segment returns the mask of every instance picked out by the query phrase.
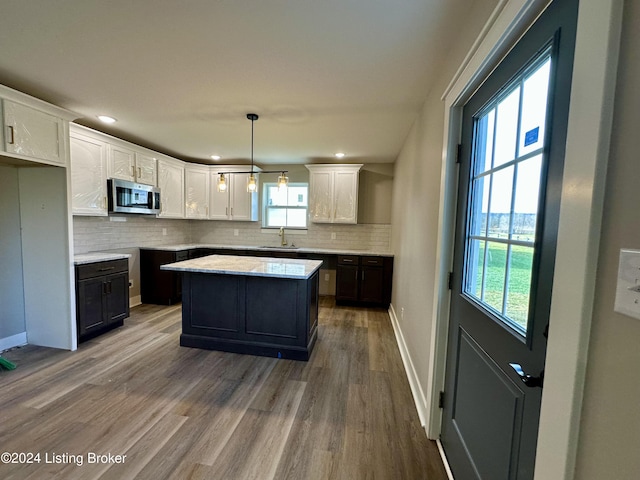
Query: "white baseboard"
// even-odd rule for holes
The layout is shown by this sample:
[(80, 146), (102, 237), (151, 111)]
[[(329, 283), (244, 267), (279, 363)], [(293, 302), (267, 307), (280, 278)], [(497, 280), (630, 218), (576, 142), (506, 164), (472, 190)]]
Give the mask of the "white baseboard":
[(27, 344), (27, 336), (26, 332), (25, 332), (4, 338), (0, 338), (0, 352), (14, 347), (25, 345)]
[(389, 314), (394, 331), (396, 339), (403, 363), (420, 421), (422, 426), (426, 428), (426, 419), (428, 410), (425, 396), (421, 386), (404, 338), (399, 322), (392, 303), (389, 308)]
[(439, 452), (441, 458), (445, 469), (449, 480), (455, 480), (453, 474), (451, 470), (445, 453), (442, 445), (440, 439), (437, 439), (436, 442)]
[(133, 307), (137, 306), (142, 304), (141, 299), (141, 295), (136, 295), (138, 296), (130, 297), (129, 302), (130, 308)]

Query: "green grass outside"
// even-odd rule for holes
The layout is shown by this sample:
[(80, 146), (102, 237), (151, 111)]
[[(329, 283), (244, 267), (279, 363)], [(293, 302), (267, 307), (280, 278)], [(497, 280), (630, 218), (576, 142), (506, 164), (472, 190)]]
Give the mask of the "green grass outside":
[[(508, 246), (504, 244), (489, 242), (489, 251), (487, 257), (484, 297), (484, 301), (500, 312), (502, 311), (503, 295), (507, 293), (507, 308), (505, 314), (519, 325), (526, 329), (529, 301), (533, 252), (533, 248), (512, 245), (509, 283), (508, 288), (508, 293), (504, 291), (504, 283), (506, 271), (507, 252)], [(479, 263), (477, 271), (477, 283), (476, 292), (479, 297), (482, 278), (482, 267)], [(478, 258), (480, 264), (484, 252), (481, 246)]]

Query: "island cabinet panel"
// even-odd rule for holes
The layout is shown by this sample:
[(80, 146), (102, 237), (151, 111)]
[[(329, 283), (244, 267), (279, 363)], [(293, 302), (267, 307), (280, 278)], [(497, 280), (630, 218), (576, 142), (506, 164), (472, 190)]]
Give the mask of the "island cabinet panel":
[(240, 293), (244, 286), (244, 281), (243, 277), (229, 278), (220, 275), (192, 274), (198, 277), (195, 281), (191, 281), (191, 276), (186, 277), (183, 287), (187, 297), (186, 303), (187, 307), (185, 310), (188, 315), (187, 328), (182, 332), (197, 334), (203, 334), (207, 335), (209, 331), (214, 331), (223, 336), (228, 332), (229, 336), (235, 336), (240, 330), (240, 320), (243, 315), (243, 307)]
[(318, 272), (316, 271), (309, 279), (298, 279), (207, 273), (183, 272), (183, 322), (180, 343), (183, 346), (307, 361), (317, 338), (318, 312)]

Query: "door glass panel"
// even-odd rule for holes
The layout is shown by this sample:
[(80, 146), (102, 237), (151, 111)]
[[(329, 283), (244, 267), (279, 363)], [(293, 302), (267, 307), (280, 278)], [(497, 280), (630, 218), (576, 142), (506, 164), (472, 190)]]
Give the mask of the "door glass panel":
[(551, 60), (547, 52), (517, 79), (506, 92), (499, 96), (476, 116), (473, 142), (470, 197), (470, 209), (467, 221), (464, 292), (490, 311), (507, 326), (524, 336), (529, 328), (529, 313), (539, 207), (540, 184), (542, 180), (548, 88)]
[(524, 81), (523, 90), (521, 121), (521, 127), (519, 145), (519, 155), (524, 155), (542, 147), (544, 138), (546, 118), (546, 110), (551, 59), (548, 59)]
[(542, 163), (542, 154), (522, 162), (518, 164), (513, 220), (511, 228), (511, 237), (516, 240), (531, 241), (535, 240), (535, 235), (539, 197), (540, 178)]
[(493, 165), (494, 168), (512, 160), (516, 157), (516, 149), (519, 111), (520, 95), (520, 86), (517, 86), (506, 98), (498, 103), (497, 112), (497, 121), (495, 137), (495, 155)]
[(478, 130), (476, 139), (478, 143), (477, 148), (478, 155), (477, 162), (475, 166), (477, 175), (491, 169), (492, 165), (493, 148), (494, 140), (495, 118), (495, 109), (493, 109), (484, 116), (478, 121), (477, 126)]
[(534, 248), (516, 245), (512, 245), (510, 255), (508, 289), (506, 307), (506, 316), (517, 324), (522, 329), (526, 329), (531, 283), (531, 277), (533, 261)]
[(513, 187), (513, 175), (514, 167), (512, 166), (492, 174), (493, 178), (490, 202), (489, 225), (488, 228), (490, 237), (497, 238), (508, 238), (510, 229), (510, 217)]
[(503, 312), (503, 302), (505, 282), (507, 258), (507, 244), (492, 242), (487, 242), (486, 268), (484, 286), (483, 301), (498, 312)]

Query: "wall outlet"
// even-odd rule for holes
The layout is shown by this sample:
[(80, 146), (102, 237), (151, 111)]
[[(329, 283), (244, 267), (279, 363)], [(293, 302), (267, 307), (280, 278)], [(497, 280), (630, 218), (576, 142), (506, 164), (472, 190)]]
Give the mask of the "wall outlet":
[(134, 284), (134, 282), (131, 278), (129, 281), (129, 288), (133, 288)]
[(337, 233), (333, 232), (331, 234), (331, 240), (336, 240), (336, 234)]
[(167, 235), (167, 230), (166, 228), (162, 228), (162, 235), (165, 236)]
[(326, 273), (328, 274), (325, 274), (324, 279), (327, 283), (330, 279), (330, 274)]
[(234, 229), (234, 236), (239, 236), (239, 229)]

